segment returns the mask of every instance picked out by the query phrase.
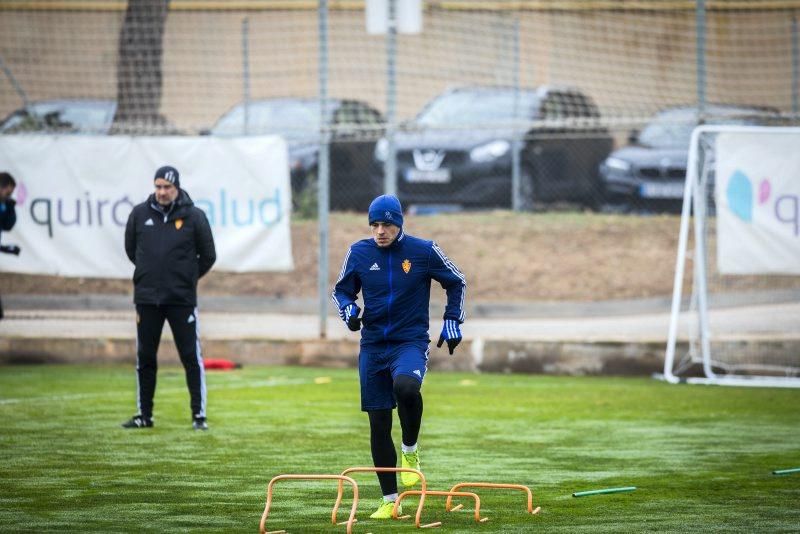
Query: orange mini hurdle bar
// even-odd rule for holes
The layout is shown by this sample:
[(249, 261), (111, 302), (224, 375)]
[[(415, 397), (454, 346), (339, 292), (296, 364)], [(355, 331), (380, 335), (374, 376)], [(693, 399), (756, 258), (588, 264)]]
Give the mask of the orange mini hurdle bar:
[[(419, 495), (421, 501), (428, 495), (459, 497), (472, 497), (475, 501), (475, 522), (481, 522), (488, 521), (488, 517), (480, 518), (480, 499), (478, 495), (471, 492), (449, 491), (437, 491), (431, 490), (427, 491), (415, 490), (411, 490), (401, 493), (395, 503), (393, 513), (396, 517), (396, 511), (403, 498), (410, 495)], [(441, 521), (431, 523), (424, 525), (420, 525), (419, 516), (414, 524), (418, 528), (431, 528), (441, 526)]]
[[(418, 505), (415, 520), (417, 525), (419, 525), (421, 514), (425, 499), (424, 494), (427, 490), (427, 485), (425, 477), (419, 470), (408, 468), (370, 467), (353, 467), (344, 470), (341, 474), (342, 478), (351, 473), (360, 472), (374, 472), (378, 473), (383, 472), (411, 472), (416, 474), (420, 477), (422, 494)], [(332, 520), (336, 524), (336, 518), (343, 495), (343, 484), (340, 479), (338, 486), (338, 492), (336, 501), (332, 513)], [(396, 519), (403, 519), (410, 516), (397, 517), (397, 505), (393, 509), (393, 517)]]
[[(451, 493), (466, 487), (473, 488), (511, 489), (520, 490), (527, 493), (527, 512), (531, 514), (536, 514), (540, 511), (541, 507), (537, 507), (533, 510), (533, 500), (531, 490), (526, 486), (518, 484), (495, 483), (479, 482), (466, 482), (456, 484), (450, 489)], [(462, 507), (460, 504), (451, 509), (452, 497), (448, 497), (446, 503), (446, 512), (455, 511)]]
[[(355, 517), (358, 501), (358, 487), (356, 482), (352, 478), (341, 475), (319, 474), (285, 474), (273, 477), (269, 483), (267, 489), (266, 505), (260, 521), (260, 534), (274, 534), (285, 533), (285, 530), (271, 531), (266, 531), (266, 522), (271, 506), (273, 490), (275, 483), (281, 480), (337, 480), (339, 485), (337, 504), (337, 508), (342, 496), (342, 486), (345, 481), (351, 484), (353, 488), (353, 502), (349, 518), (347, 522), (347, 534), (351, 534), (353, 525), (357, 521)], [(337, 525), (335, 508), (331, 518), (332, 524)]]

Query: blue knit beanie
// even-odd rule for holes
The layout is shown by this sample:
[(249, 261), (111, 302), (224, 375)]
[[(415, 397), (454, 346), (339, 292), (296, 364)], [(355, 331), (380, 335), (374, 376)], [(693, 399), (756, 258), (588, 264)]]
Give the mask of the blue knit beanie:
[(402, 208), (399, 199), (392, 195), (381, 195), (374, 199), (370, 205), (368, 213), (369, 224), (371, 225), (376, 222), (380, 222), (391, 223), (401, 228), (403, 224), (403, 217)]

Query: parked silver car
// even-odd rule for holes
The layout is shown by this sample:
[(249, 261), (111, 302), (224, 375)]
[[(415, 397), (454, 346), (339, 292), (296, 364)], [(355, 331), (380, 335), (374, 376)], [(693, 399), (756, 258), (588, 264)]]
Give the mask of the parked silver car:
[(33, 133), (56, 134), (89, 134), (104, 135), (113, 133), (143, 135), (182, 135), (182, 131), (164, 117), (159, 117), (152, 122), (132, 121), (114, 124), (117, 102), (112, 99), (66, 98), (30, 102), (27, 107), (20, 108), (12, 112), (0, 122), (0, 134), (18, 134)]
[(116, 101), (104, 99), (56, 99), (31, 102), (29, 106), (15, 110), (0, 122), (0, 133), (6, 134), (23, 133), (73, 133), (104, 134), (108, 133), (111, 127), (117, 107)]
[[(318, 164), (320, 121), (318, 99), (286, 97), (260, 99), (238, 104), (221, 116), (207, 134), (220, 136), (277, 134), (284, 137), (288, 145), (293, 199), (296, 209), (300, 197), (314, 189)], [(383, 131), (384, 120), (380, 112), (365, 102), (345, 99), (330, 99), (328, 105), (328, 122), (332, 135), (330, 147), (330, 206), (332, 210), (347, 210), (364, 211), (377, 193), (370, 179), (375, 140)]]

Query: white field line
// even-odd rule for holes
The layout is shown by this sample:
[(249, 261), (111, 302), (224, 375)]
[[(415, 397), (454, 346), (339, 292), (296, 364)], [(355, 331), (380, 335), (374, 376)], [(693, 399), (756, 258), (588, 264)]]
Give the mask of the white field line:
[[(42, 397), (14, 398), (0, 399), (0, 406), (4, 405), (21, 404), (34, 404), (69, 401), (80, 401), (90, 399), (111, 398), (116, 398), (122, 393), (89, 393), (79, 394), (57, 395)], [(268, 379), (236, 384), (227, 384), (216, 386), (210, 389), (217, 390), (229, 390), (262, 387), (275, 387), (289, 385), (293, 385), (314, 384), (314, 379)], [(185, 392), (187, 388), (183, 387), (163, 388), (159, 388), (157, 392), (170, 394), (175, 393)], [(132, 388), (136, 387), (132, 384)]]

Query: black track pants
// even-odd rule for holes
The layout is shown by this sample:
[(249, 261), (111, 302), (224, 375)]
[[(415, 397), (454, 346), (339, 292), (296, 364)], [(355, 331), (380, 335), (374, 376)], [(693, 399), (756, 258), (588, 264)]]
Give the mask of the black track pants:
[[(393, 386), (393, 392), (397, 401), (402, 431), (403, 443), (409, 446), (416, 444), (420, 430), (423, 408), (423, 403), (420, 391), (421, 383), (414, 378), (403, 375), (396, 377)], [(376, 467), (397, 467), (397, 455), (391, 434), (392, 426), (392, 409), (368, 411), (370, 426), (370, 439), (373, 462)], [(391, 472), (377, 473), (383, 495), (390, 495), (397, 492), (397, 478), (395, 473)]]
[[(397, 456), (391, 434), (392, 424), (392, 409), (368, 411), (370, 426), (370, 440), (374, 467), (397, 467)], [(395, 473), (391, 472), (376, 473), (383, 495), (390, 495), (397, 492), (397, 478)]]
[(188, 306), (137, 305), (137, 346), (138, 410), (143, 417), (150, 418), (153, 413), (153, 399), (156, 387), (157, 361), (157, 353), (165, 319), (169, 323), (178, 352), (186, 374), (186, 381), (189, 391), (192, 417), (206, 417), (206, 389), (204, 368), (199, 340), (199, 332), (196, 307)]
[(398, 414), (400, 419), (402, 431), (402, 440), (404, 445), (411, 446), (416, 444), (419, 436), (423, 411), (423, 401), (421, 393), (421, 382), (414, 378), (404, 375), (400, 375), (395, 378), (393, 385), (393, 393), (397, 403)]

